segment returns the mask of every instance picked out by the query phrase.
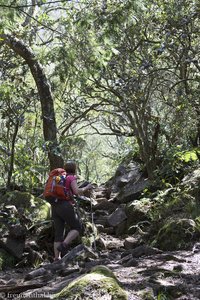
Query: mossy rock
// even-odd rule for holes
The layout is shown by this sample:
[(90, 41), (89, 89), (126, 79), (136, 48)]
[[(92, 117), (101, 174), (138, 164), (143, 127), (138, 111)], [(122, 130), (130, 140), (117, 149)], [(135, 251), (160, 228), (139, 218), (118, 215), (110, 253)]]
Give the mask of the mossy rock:
[(29, 207), (35, 206), (34, 196), (27, 192), (22, 192), (15, 190), (17, 191), (8, 192), (0, 198), (0, 204), (7, 205), (15, 205), (16, 208), (25, 208), (23, 209), (31, 208)]
[(139, 291), (138, 296), (139, 294), (140, 299), (145, 300), (155, 300), (154, 292), (152, 288), (146, 288), (144, 289)]
[(9, 267), (14, 267), (14, 266), (16, 262), (16, 258), (8, 253), (3, 249), (0, 248), (0, 271), (1, 271)]
[(200, 231), (195, 221), (191, 219), (180, 219), (176, 220), (170, 220), (166, 221), (165, 225), (160, 229), (155, 240), (152, 244), (163, 250), (174, 250), (187, 249), (190, 245), (195, 236), (196, 235), (200, 233)]
[(193, 188), (193, 190), (197, 190), (200, 191), (200, 167), (198, 168), (191, 173), (187, 175), (183, 178), (182, 183), (183, 185), (188, 186)]
[(154, 222), (155, 221), (166, 219), (171, 217), (178, 218), (193, 219), (200, 215), (200, 205), (198, 200), (193, 194), (191, 189), (185, 186), (177, 185), (177, 187), (164, 190), (158, 192), (156, 196), (152, 200), (153, 205), (151, 210), (150, 210), (149, 214)]
[(173, 213), (176, 214), (181, 212), (182, 215), (185, 215), (186, 218), (195, 217), (200, 214), (200, 208), (199, 204), (193, 196), (189, 194), (187, 190), (180, 190), (182, 191), (177, 191), (173, 194), (172, 195), (170, 200), (166, 201), (164, 205), (163, 206), (163, 211), (162, 213), (164, 216), (171, 215), (173, 211)]
[(81, 240), (82, 238), (82, 243), (87, 246), (91, 248), (94, 243), (97, 238), (98, 240), (98, 231), (95, 225), (90, 222), (86, 220), (82, 220), (83, 224), (83, 234)]
[(152, 204), (149, 198), (144, 198), (140, 200), (135, 200), (128, 204), (125, 209), (125, 212), (127, 216), (127, 226), (128, 228), (142, 221), (148, 220), (150, 219), (149, 214)]
[(17, 210), (21, 209), (23, 213), (29, 217), (30, 217), (31, 214), (31, 219), (35, 222), (42, 220), (45, 220), (50, 218), (50, 204), (44, 200), (40, 198), (36, 197), (31, 194), (27, 192), (23, 192), (19, 191), (15, 190), (17, 191), (8, 192), (0, 198), (0, 205), (4, 208), (10, 205), (14, 205), (17, 209)]
[(98, 300), (103, 299), (107, 299), (120, 300), (127, 300), (128, 298), (127, 293), (120, 286), (118, 281), (115, 276), (110, 269), (104, 266), (95, 266), (91, 271), (91, 272), (78, 278), (73, 281), (65, 288), (58, 294), (54, 295), (54, 299), (78, 300), (85, 299), (91, 300), (95, 299)]

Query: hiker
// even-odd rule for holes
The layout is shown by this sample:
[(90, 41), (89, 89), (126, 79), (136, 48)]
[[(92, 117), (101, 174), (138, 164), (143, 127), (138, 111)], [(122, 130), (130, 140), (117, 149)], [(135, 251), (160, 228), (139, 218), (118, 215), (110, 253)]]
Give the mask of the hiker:
[[(82, 228), (81, 223), (79, 219), (77, 214), (75, 213), (73, 204), (73, 200), (56, 199), (57, 201), (51, 204), (52, 212), (52, 218), (54, 222), (54, 229), (55, 233), (54, 242), (54, 261), (58, 260), (66, 253), (70, 243), (81, 234)], [(80, 188), (77, 186), (76, 171), (77, 169), (75, 161), (69, 161), (63, 166), (67, 174), (66, 179), (66, 190), (73, 195), (80, 196), (86, 191), (92, 189), (91, 183), (84, 187)], [(64, 239), (65, 227), (66, 223), (70, 228), (70, 230)]]

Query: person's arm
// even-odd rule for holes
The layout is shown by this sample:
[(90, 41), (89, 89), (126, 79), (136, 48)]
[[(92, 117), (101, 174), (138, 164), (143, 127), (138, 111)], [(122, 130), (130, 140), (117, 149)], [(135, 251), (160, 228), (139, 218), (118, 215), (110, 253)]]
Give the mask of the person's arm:
[(85, 191), (86, 191), (92, 188), (92, 186), (93, 185), (89, 184), (87, 186), (80, 188), (78, 187), (76, 179), (75, 181), (74, 179), (71, 183), (71, 188), (73, 192), (74, 195), (83, 195)]

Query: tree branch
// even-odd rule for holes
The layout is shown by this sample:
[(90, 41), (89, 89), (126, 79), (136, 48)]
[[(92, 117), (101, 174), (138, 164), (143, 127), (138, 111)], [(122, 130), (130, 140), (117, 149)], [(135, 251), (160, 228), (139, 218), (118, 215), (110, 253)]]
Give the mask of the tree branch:
[(14, 52), (22, 57), (25, 61), (29, 67), (36, 84), (38, 91), (42, 110), (43, 126), (43, 133), (45, 141), (49, 144), (48, 153), (51, 169), (58, 167), (63, 165), (63, 160), (55, 151), (58, 145), (57, 142), (57, 129), (55, 115), (54, 107), (54, 103), (48, 81), (43, 69), (31, 49), (20, 40), (16, 38), (9, 35), (1, 34), (0, 33), (0, 37), (5, 44), (11, 48)]
[(61, 136), (63, 136), (75, 122), (81, 119), (86, 116), (88, 112), (101, 105), (103, 103), (96, 103), (98, 104), (93, 104), (83, 112), (79, 115), (73, 118), (69, 123), (64, 129), (61, 133)]
[(66, 3), (66, 1), (70, 2), (69, 1), (71, 0), (55, 0), (56, 1), (51, 1), (43, 3), (37, 3), (22, 5), (15, 5), (17, 6), (10, 5), (0, 4), (0, 7), (5, 8), (7, 8), (18, 9), (31, 7), (38, 6), (38, 7), (50, 4), (61, 3)]

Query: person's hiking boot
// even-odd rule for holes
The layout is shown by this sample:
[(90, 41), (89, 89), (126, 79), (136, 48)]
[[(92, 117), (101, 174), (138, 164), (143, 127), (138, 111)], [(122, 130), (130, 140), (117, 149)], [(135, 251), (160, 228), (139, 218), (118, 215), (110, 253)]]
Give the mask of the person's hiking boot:
[(67, 252), (69, 248), (68, 244), (67, 246), (63, 241), (57, 248), (58, 251), (62, 253), (61, 254), (62, 256), (66, 255)]

